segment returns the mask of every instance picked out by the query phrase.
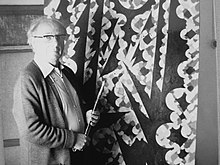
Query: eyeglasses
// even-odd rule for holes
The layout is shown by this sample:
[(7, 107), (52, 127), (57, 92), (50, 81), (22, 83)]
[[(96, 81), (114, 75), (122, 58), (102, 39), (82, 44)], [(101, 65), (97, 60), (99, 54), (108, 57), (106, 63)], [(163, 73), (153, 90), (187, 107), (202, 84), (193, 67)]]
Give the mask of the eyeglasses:
[(53, 41), (54, 39), (59, 40), (63, 40), (67, 39), (67, 35), (65, 34), (60, 34), (58, 35), (50, 35), (36, 36), (32, 36), (35, 38), (40, 38), (44, 39), (49, 42)]

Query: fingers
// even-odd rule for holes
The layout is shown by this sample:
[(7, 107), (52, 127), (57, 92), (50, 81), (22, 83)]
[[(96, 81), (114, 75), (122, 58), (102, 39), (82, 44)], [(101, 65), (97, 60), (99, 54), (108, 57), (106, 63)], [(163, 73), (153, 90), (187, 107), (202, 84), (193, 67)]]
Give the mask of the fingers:
[(87, 121), (91, 126), (95, 126), (99, 120), (100, 118), (100, 112), (99, 111), (95, 111), (89, 110), (89, 112), (88, 110), (86, 114), (87, 120)]
[(76, 137), (76, 143), (73, 149), (74, 152), (78, 150), (83, 150), (84, 146), (87, 145), (88, 141), (89, 143), (89, 138), (84, 134), (78, 133)]
[(93, 126), (95, 126), (98, 122), (100, 118), (100, 112), (98, 111), (93, 111), (91, 114), (90, 124)]
[(87, 140), (85, 146), (89, 146), (90, 141), (91, 141), (90, 137), (87, 136)]
[(93, 111), (92, 114), (92, 116), (95, 116), (99, 117), (100, 116), (100, 112), (98, 111)]

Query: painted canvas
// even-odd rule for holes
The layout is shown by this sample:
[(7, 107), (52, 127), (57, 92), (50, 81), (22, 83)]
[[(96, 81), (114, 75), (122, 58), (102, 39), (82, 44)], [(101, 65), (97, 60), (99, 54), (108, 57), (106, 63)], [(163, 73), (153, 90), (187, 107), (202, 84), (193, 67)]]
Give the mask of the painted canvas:
[(85, 152), (87, 154), (84, 164), (109, 165), (195, 165), (196, 131), (198, 100), (199, 54), (199, 0), (61, 0), (45, 0), (44, 14), (50, 17), (55, 17), (65, 24), (69, 37), (65, 49), (63, 60), (76, 74), (83, 85), (86, 102), (92, 107), (101, 84), (104, 80), (105, 85), (96, 109), (101, 112), (100, 122), (90, 131), (91, 145)]

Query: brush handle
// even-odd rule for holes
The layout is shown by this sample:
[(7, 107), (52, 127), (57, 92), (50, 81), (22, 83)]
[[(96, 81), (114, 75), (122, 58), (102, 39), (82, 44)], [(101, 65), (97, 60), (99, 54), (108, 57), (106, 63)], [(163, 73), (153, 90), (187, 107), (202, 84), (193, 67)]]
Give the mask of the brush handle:
[[(95, 103), (93, 107), (92, 114), (96, 109), (96, 107), (99, 99), (101, 95), (102, 91), (104, 88), (105, 83), (106, 82), (102, 81), (102, 84), (97, 96)], [(91, 123), (91, 121), (87, 126), (85, 131), (85, 135), (88, 136), (92, 126)]]

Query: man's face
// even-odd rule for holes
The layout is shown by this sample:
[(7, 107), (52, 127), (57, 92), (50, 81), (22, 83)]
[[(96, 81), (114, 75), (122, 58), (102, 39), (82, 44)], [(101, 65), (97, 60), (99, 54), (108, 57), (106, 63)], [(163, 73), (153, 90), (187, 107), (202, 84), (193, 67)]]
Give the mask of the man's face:
[(32, 44), (33, 50), (35, 54), (36, 58), (37, 58), (41, 61), (51, 63), (49, 64), (55, 65), (57, 64), (63, 52), (64, 46), (64, 41), (66, 36), (66, 32), (64, 28), (57, 23), (55, 22), (43, 22), (45, 23), (41, 23), (34, 32), (33, 35)]

